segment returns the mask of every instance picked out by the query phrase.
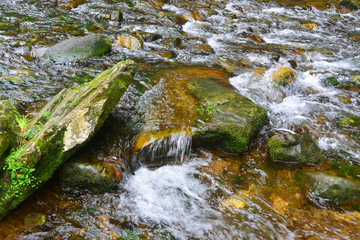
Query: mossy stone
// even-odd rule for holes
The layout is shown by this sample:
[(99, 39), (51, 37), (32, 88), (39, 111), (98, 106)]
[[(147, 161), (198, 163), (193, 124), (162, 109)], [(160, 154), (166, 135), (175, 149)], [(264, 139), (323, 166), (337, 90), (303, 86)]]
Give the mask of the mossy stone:
[(322, 156), (321, 150), (313, 139), (309, 135), (305, 134), (294, 134), (284, 133), (282, 134), (277, 134), (271, 137), (268, 141), (268, 145), (271, 159), (275, 162), (295, 162), (300, 163), (313, 164), (318, 163)]
[(111, 50), (111, 44), (110, 39), (100, 35), (90, 35), (82, 37), (75, 37), (61, 42), (49, 48), (45, 53), (43, 57), (51, 60), (55, 62), (74, 62), (89, 59), (94, 57), (103, 55)]
[(243, 153), (247, 151), (251, 141), (256, 135), (267, 120), (267, 112), (261, 107), (257, 105), (247, 98), (241, 95), (234, 90), (222, 86), (212, 81), (200, 80), (189, 83), (189, 90), (200, 102), (202, 104), (206, 106), (214, 106), (214, 111), (209, 115), (209, 119), (205, 122), (204, 126), (200, 127), (193, 135), (193, 146), (218, 146), (228, 151), (235, 153)]
[[(21, 179), (11, 179), (11, 171), (5, 171), (0, 178), (0, 219), (1, 219), (28, 197), (40, 186), (46, 182), (53, 174), (55, 170), (71, 156), (91, 138), (101, 127), (110, 112), (117, 104), (131, 82), (136, 69), (136, 64), (130, 60), (119, 63), (99, 75), (91, 81), (81, 86), (71, 89), (65, 89), (61, 91), (43, 107), (30, 125), (31, 126), (41, 123), (41, 129), (37, 132), (33, 138), (26, 143), (18, 150), (16, 158), (10, 160), (18, 162), (21, 166), (21, 169), (31, 170), (30, 174), (26, 175), (28, 181), (25, 182)], [(46, 113), (49, 113), (47, 118), (43, 118)]]
[(303, 174), (305, 178), (306, 183), (308, 187), (308, 193), (311, 199), (312, 197), (316, 202), (317, 198), (324, 199), (332, 202), (338, 204), (343, 204), (351, 201), (356, 199), (360, 197), (360, 184), (350, 180), (340, 177), (333, 176), (319, 172), (305, 172)]

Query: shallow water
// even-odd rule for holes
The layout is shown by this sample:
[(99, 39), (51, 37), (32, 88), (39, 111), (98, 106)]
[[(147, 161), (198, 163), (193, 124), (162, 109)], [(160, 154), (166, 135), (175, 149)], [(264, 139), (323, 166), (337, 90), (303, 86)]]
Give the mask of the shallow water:
[[(349, 206), (318, 206), (307, 199), (297, 178), (299, 172), (306, 170), (318, 170), (360, 181), (356, 169), (360, 162), (360, 100), (359, 96), (360, 82), (360, 12), (340, 13), (334, 7), (324, 10), (279, 7), (276, 3), (263, 3), (251, 0), (237, 1), (168, 1), (159, 9), (150, 5), (155, 1), (80, 1), (60, 0), (36, 1), (16, 0), (10, 1), (0, 0), (0, 89), (3, 97), (12, 99), (20, 106), (22, 111), (31, 115), (62, 88), (89, 81), (99, 73), (121, 60), (128, 58), (136, 60), (140, 66), (134, 81), (96, 138), (86, 147), (101, 159), (126, 162), (131, 159), (129, 150), (142, 117), (155, 95), (170, 90), (168, 85), (152, 80), (151, 76), (160, 70), (187, 67), (205, 67), (229, 71), (229, 82), (241, 93), (266, 109), (270, 120), (247, 154), (239, 156), (212, 149), (189, 150), (190, 140), (186, 137), (174, 137), (169, 155), (179, 155), (177, 163), (150, 169), (142, 166), (133, 173), (124, 166), (124, 177), (117, 190), (103, 194), (94, 194), (87, 192), (64, 192), (58, 188), (55, 177), (17, 210), (0, 223), (0, 235), (4, 239), (113, 239), (122, 237), (126, 239), (170, 239), (174, 237), (180, 239), (299, 239), (303, 238), (338, 239), (356, 239), (360, 237), (360, 214)], [(270, 161), (266, 142), (269, 135), (276, 131), (307, 132), (311, 134), (324, 152), (325, 160), (316, 166), (274, 163)], [(56, 64), (40, 58), (47, 47), (67, 38), (99, 32), (113, 40), (113, 51), (107, 55), (79, 63)], [(115, 40), (121, 32), (145, 31), (160, 34), (161, 39), (145, 43), (141, 50), (122, 49)], [(297, 74), (295, 81), (285, 86), (277, 86), (272, 83), (273, 72), (282, 67), (293, 67)], [(47, 220), (42, 226), (34, 227), (24, 225), (24, 218), (31, 212), (39, 212), (47, 215)], [(104, 14), (112, 10), (122, 11), (125, 19), (118, 24), (105, 19)], [(168, 59), (157, 54), (159, 50), (172, 52), (177, 57)], [(210, 45), (213, 51), (199, 50), (194, 45)], [(328, 85), (326, 78), (337, 78), (338, 86)], [(176, 38), (182, 43), (175, 47), (165, 43)], [(195, 10), (199, 10), (204, 21), (195, 20)], [(173, 114), (169, 111), (163, 113), (162, 119), (172, 118)], [(311, 30), (303, 24), (316, 23), (317, 27)], [(170, 106), (172, 99), (162, 102)]]

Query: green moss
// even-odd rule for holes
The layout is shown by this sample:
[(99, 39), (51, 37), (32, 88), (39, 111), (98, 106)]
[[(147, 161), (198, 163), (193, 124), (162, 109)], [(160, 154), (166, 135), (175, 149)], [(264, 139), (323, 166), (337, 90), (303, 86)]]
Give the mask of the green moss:
[(282, 159), (283, 143), (280, 139), (273, 137), (268, 140), (268, 145), (270, 153), (271, 158), (274, 159), (281, 161)]

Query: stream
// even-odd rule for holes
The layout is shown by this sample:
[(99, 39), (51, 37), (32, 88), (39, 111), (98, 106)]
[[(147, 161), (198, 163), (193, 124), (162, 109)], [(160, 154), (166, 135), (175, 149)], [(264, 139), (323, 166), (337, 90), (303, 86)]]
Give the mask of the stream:
[[(22, 113), (33, 116), (40, 107), (65, 87), (83, 84), (123, 59), (132, 59), (140, 65), (133, 82), (94, 139), (77, 154), (89, 152), (101, 160), (122, 164), (124, 176), (116, 190), (101, 194), (84, 191), (69, 192), (61, 190), (57, 181), (57, 174), (47, 183), (0, 223), (0, 239), (248, 239), (360, 239), (360, 213), (351, 206), (320, 206), (310, 201), (305, 195), (297, 177), (301, 171), (316, 170), (360, 181), (360, 11), (342, 12), (332, 6), (322, 10), (281, 5), (273, 1), (237, 0), (196, 0), (192, 1), (122, 0), (0, 0), (0, 96), (17, 102)], [(138, 165), (132, 168), (130, 149), (135, 136), (131, 130), (138, 126), (144, 108), (148, 108), (153, 96), (170, 90), (159, 82), (152, 82), (151, 76), (164, 69), (176, 69), (185, 67), (215, 69), (227, 72), (230, 84), (240, 93), (268, 111), (269, 123), (264, 126), (246, 154), (236, 155), (214, 148), (191, 149), (191, 137), (180, 135), (169, 138), (169, 152), (176, 156), (177, 162), (154, 167)], [(267, 141), (272, 133), (279, 132), (310, 133), (323, 152), (324, 158), (318, 165), (275, 163), (270, 159)], [(77, 63), (56, 63), (43, 59), (42, 55), (47, 48), (65, 39), (94, 33), (106, 36), (112, 40), (112, 51), (106, 55)], [(153, 33), (153, 39), (144, 42), (141, 49), (121, 48), (118, 37), (121, 33)], [(294, 68), (297, 80), (284, 86), (275, 86), (272, 81), (273, 74), (281, 67)], [(46, 215), (46, 221), (38, 227), (25, 220), (34, 212)], [(124, 19), (108, 19), (115, 11), (121, 12)], [(169, 111), (164, 113), (163, 118), (171, 118), (175, 115)], [(150, 151), (157, 152), (156, 145)]]

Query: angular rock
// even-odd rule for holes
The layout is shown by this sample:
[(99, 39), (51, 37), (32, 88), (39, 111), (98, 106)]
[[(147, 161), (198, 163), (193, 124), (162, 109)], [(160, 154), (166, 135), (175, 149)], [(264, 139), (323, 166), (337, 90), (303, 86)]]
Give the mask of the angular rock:
[(109, 39), (103, 36), (99, 35), (90, 35), (82, 37), (74, 37), (59, 43), (49, 48), (45, 53), (43, 57), (51, 60), (55, 62), (74, 62), (89, 59), (93, 57), (100, 56), (110, 51), (111, 49), (111, 43)]
[(16, 124), (16, 119), (18, 115), (18, 112), (14, 104), (9, 101), (5, 100), (0, 100), (0, 159), (2, 159), (0, 162), (0, 170), (3, 166), (4, 162), (2, 158), (3, 158), (3, 156), (10, 147), (15, 148), (17, 144), (17, 139), (19, 136), (19, 128), (17, 122)]
[(303, 172), (308, 189), (308, 193), (310, 198), (315, 201), (323, 199), (330, 201), (337, 204), (343, 204), (351, 201), (356, 199), (360, 197), (360, 184), (359, 184), (347, 179), (333, 176), (319, 172)]
[(110, 112), (116, 105), (132, 80), (136, 66), (134, 62), (130, 60), (129, 61), (121, 62), (97, 76), (95, 79), (81, 86), (62, 90), (47, 104), (42, 108), (38, 115), (30, 125), (32, 126), (29, 131), (39, 130), (34, 135), (34, 137), (5, 159), (5, 169), (0, 178), (0, 220), (8, 213), (34, 192), (37, 188), (46, 182), (60, 165), (72, 155), (97, 132), (104, 122)]
[(121, 178), (121, 171), (119, 166), (113, 163), (109, 163), (96, 161), (94, 162), (87, 159), (80, 158), (75, 160), (66, 162), (62, 168), (60, 172), (60, 184), (61, 188), (82, 189), (87, 189), (99, 193), (109, 191), (115, 188), (119, 182)]
[[(215, 145), (234, 153), (243, 153), (247, 151), (251, 141), (267, 120), (267, 112), (261, 107), (253, 103), (252, 101), (236, 92), (235, 90), (224, 87), (214, 82), (203, 80), (198, 80), (189, 84), (190, 91), (202, 105), (207, 107), (208, 120), (205, 117), (205, 124), (196, 131), (193, 136), (193, 142), (194, 146), (211, 146)], [(209, 113), (209, 107), (213, 107), (213, 111)]]
[(143, 42), (138, 36), (129, 34), (121, 34), (123, 35), (119, 35), (116, 41), (116, 42), (120, 44), (121, 47), (126, 48), (133, 50), (140, 49), (143, 47)]
[(318, 162), (322, 158), (322, 154), (320, 149), (313, 139), (309, 135), (305, 134), (291, 134), (286, 133), (282, 134), (277, 134), (271, 137), (268, 141), (268, 145), (271, 159), (275, 162), (294, 162), (310, 164), (314, 164)]
[[(154, 93), (151, 105), (146, 111), (144, 123), (132, 146), (133, 158), (132, 163), (150, 164), (167, 162), (172, 159), (181, 160), (190, 149), (191, 143), (196, 147), (202, 147), (217, 146), (231, 152), (238, 153), (246, 152), (251, 141), (267, 119), (266, 111), (235, 91), (233, 87), (228, 83), (227, 74), (219, 70), (211, 70), (204, 68), (186, 68), (162, 71), (149, 79), (163, 91)], [(139, 167), (135, 165), (133, 169)]]

